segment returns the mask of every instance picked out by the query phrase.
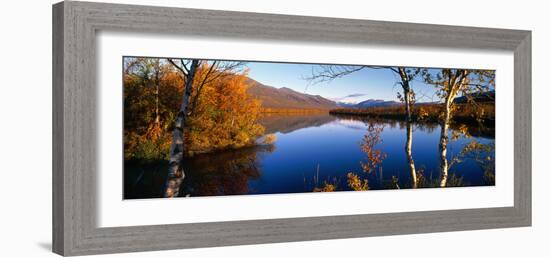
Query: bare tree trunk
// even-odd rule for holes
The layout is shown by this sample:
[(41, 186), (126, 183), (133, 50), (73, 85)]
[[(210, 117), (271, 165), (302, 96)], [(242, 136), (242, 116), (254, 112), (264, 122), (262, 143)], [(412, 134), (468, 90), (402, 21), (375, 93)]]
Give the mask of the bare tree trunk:
[(404, 68), (399, 68), (398, 71), (401, 78), (401, 83), (404, 93), (404, 99), (406, 111), (406, 124), (407, 134), (406, 138), (405, 151), (409, 167), (411, 179), (411, 188), (417, 188), (417, 176), (414, 161), (412, 155), (412, 117), (411, 110), (412, 98), (412, 94), (409, 82), (409, 78)]
[(448, 165), (447, 154), (448, 134), (450, 118), (450, 107), (449, 98), (445, 103), (445, 107), (443, 120), (441, 123), (441, 130), (439, 146), (440, 164), (440, 175), (441, 179), (440, 183), (440, 187), (446, 187), (448, 176)]
[(155, 123), (158, 129), (159, 127), (160, 129), (160, 120), (159, 107), (160, 79), (160, 74), (159, 76), (160, 70), (160, 61), (158, 58), (155, 64)]
[(440, 87), (440, 92), (445, 95), (444, 102), (444, 114), (440, 124), (441, 128), (439, 146), (440, 172), (440, 187), (446, 187), (449, 175), (449, 162), (447, 159), (447, 148), (449, 140), (448, 136), (452, 113), (452, 109), (456, 96), (461, 92), (465, 93), (463, 89), (467, 88), (470, 80), (469, 76), (472, 71), (460, 69), (455, 70), (451, 69), (442, 69), (441, 73), (435, 81), (429, 74), (425, 78), (426, 82)]
[(174, 129), (172, 135), (172, 144), (171, 148), (168, 172), (168, 176), (165, 187), (164, 194), (165, 197), (176, 197), (179, 193), (181, 183), (185, 176), (183, 169), (181, 167), (184, 151), (184, 131), (183, 131), (187, 117), (187, 110), (189, 105), (189, 101), (192, 91), (193, 82), (198, 65), (199, 60), (192, 60), (185, 82), (184, 93), (182, 101), (176, 120)]
[(406, 141), (405, 150), (407, 157), (411, 178), (411, 184), (412, 188), (417, 188), (417, 176), (414, 161), (412, 155), (412, 127), (411, 104), (411, 93), (409, 89), (405, 90), (405, 95), (406, 117), (407, 115), (406, 122), (406, 126), (407, 134)]
[(156, 127), (160, 127), (160, 122), (159, 105), (159, 86), (157, 85), (155, 93), (156, 97), (155, 104), (155, 124), (158, 126)]

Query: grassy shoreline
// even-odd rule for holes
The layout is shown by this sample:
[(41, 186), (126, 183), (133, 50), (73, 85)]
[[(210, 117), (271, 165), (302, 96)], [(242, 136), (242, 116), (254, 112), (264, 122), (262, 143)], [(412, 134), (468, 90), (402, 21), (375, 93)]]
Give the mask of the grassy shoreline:
[[(495, 107), (494, 103), (480, 103), (475, 106), (467, 104), (455, 104), (452, 118), (453, 122), (469, 124), (480, 124), (484, 126), (493, 127), (495, 126)], [(362, 108), (364, 109), (354, 108), (343, 108), (333, 109), (329, 111), (330, 114), (343, 115), (352, 115), (401, 120), (406, 120), (405, 106), (401, 105), (400, 106), (380, 107)], [(443, 112), (443, 104), (418, 104), (411, 107), (411, 113), (413, 121), (417, 121), (438, 122)]]

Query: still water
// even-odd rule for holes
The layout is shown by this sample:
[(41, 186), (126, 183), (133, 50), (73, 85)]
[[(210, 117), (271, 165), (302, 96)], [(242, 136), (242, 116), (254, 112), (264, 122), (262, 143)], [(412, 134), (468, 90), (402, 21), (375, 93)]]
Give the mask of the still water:
[[(336, 185), (337, 190), (351, 190), (347, 184), (347, 173), (352, 172), (368, 180), (369, 188), (373, 190), (396, 188), (410, 188), (410, 176), (404, 149), (406, 138), (405, 123), (392, 120), (377, 120), (354, 117), (335, 116), (327, 114), (310, 114), (308, 115), (272, 115), (262, 118), (261, 122), (266, 129), (266, 133), (274, 133), (277, 139), (274, 144), (201, 155), (185, 159), (184, 164), (186, 175), (183, 185), (185, 194), (192, 196), (289, 193), (312, 192), (314, 188), (323, 186), (326, 182)], [(125, 163), (125, 199), (160, 197), (168, 164), (163, 162), (148, 164)], [(435, 181), (439, 176), (438, 148), (440, 132), (438, 124), (428, 124), (414, 123), (413, 128), (413, 140), (412, 153), (417, 170), (423, 172), (426, 182)], [(473, 159), (464, 158), (450, 168), (450, 173), (460, 182), (455, 186), (480, 186), (493, 185), (494, 181), (489, 183), (483, 168)], [(376, 146), (386, 157), (376, 169), (368, 174), (362, 171), (361, 162), (367, 162), (366, 155), (361, 149), (361, 143), (366, 133), (369, 123), (384, 128), (380, 135), (381, 142)], [(494, 144), (494, 131), (488, 130), (481, 132), (475, 128), (468, 128), (471, 137), (462, 136), (449, 142), (447, 157), (451, 159), (459, 154), (466, 144), (474, 140), (483, 144)]]

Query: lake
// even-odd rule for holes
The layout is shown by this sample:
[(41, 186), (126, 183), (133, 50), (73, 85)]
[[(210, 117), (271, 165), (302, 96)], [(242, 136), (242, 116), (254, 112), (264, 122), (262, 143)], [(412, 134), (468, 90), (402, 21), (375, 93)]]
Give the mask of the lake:
[[(183, 164), (186, 175), (183, 185), (183, 190), (186, 195), (195, 196), (289, 193), (312, 192), (315, 188), (323, 187), (325, 183), (336, 185), (337, 190), (351, 190), (347, 184), (347, 173), (352, 172), (367, 180), (370, 190), (397, 188), (410, 188), (410, 176), (405, 151), (406, 127), (404, 122), (353, 116), (336, 116), (325, 113), (313, 114), (273, 114), (263, 117), (260, 122), (266, 129), (266, 133), (275, 134), (276, 140), (273, 144), (199, 155), (185, 159)], [(430, 123), (414, 123), (413, 128), (413, 140), (412, 153), (417, 171), (422, 171), (427, 187), (434, 185), (439, 176), (438, 146), (440, 134), (439, 124)], [(125, 199), (160, 197), (167, 169), (167, 162), (140, 164), (125, 161)], [(450, 173), (456, 186), (483, 186), (494, 185), (494, 181), (487, 178), (486, 170), (477, 161), (495, 154), (491, 152), (476, 157), (466, 156), (450, 168)], [(367, 162), (366, 154), (361, 148), (361, 143), (366, 134), (369, 123), (383, 129), (379, 134), (381, 142), (376, 147), (386, 156), (378, 167), (370, 173), (363, 172), (361, 162)], [(481, 129), (467, 126), (470, 137), (461, 136), (449, 142), (447, 155), (450, 160), (459, 154), (466, 145), (473, 140), (486, 145), (494, 144), (494, 129)], [(492, 160), (494, 172), (494, 157)]]

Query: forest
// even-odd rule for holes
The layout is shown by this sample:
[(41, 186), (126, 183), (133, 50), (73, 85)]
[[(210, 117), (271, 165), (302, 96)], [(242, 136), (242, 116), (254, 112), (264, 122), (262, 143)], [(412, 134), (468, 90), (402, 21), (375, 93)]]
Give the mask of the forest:
[[(368, 69), (394, 74), (399, 89), (395, 97), (400, 103), (395, 105), (364, 108), (342, 106), (324, 96), (303, 94), (287, 88), (278, 89), (259, 84), (250, 75), (251, 67), (247, 62), (170, 58), (123, 57), (123, 77), (125, 193), (130, 192), (125, 198), (170, 197), (182, 196), (298, 192), (325, 192), (345, 190), (363, 191), (375, 189), (467, 186), (459, 171), (452, 173), (450, 168), (475, 169), (480, 175), (472, 180), (472, 185), (494, 185), (495, 72), (486, 70), (446, 69), (363, 66), (316, 65), (304, 80), (311, 85), (322, 85)], [(298, 150), (302, 144), (317, 144), (338, 145), (342, 142), (333, 142), (326, 136), (318, 136), (310, 143), (290, 138), (293, 134), (350, 122), (362, 126), (359, 137), (352, 142), (358, 146), (349, 149), (359, 156), (349, 162), (338, 163), (330, 160), (343, 153), (329, 151), (317, 156)], [(435, 159), (422, 165), (416, 165), (413, 147), (414, 134), (426, 131), (435, 140), (435, 127), (439, 127), (437, 138), (437, 151), (432, 155)], [(438, 102), (417, 102), (416, 93), (412, 85), (416, 80), (432, 87)], [(403, 143), (398, 151), (383, 146), (387, 142), (386, 130), (398, 130)], [(289, 157), (270, 160), (280, 154), (285, 155), (293, 152), (303, 156), (301, 163), (291, 164)], [(275, 170), (296, 170), (291, 183)], [(274, 172), (273, 186), (261, 185), (260, 180)], [(402, 166), (393, 168), (387, 160), (399, 156)], [(460, 144), (460, 150), (449, 150), (449, 146), (454, 141)], [(386, 173), (396, 173), (387, 178), (383, 178), (383, 166)], [(146, 194), (135, 193), (140, 190), (151, 192)], [(351, 130), (344, 132), (351, 135), (357, 132)], [(427, 153), (417, 152), (421, 157)]]

